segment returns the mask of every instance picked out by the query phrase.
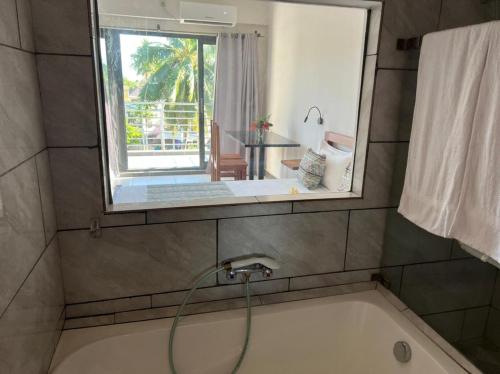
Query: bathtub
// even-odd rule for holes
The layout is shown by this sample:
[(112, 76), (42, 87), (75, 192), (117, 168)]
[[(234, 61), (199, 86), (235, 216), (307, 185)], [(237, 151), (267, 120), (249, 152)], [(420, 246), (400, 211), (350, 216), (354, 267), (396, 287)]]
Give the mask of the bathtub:
[[(294, 373), (389, 374), (393, 373), (414, 374), (467, 373), (464, 369), (423, 333), (380, 293), (376, 289), (352, 294), (319, 298), (253, 307), (252, 331), (249, 349), (239, 373)], [(173, 318), (63, 331), (52, 364), (51, 374), (133, 374), (144, 373), (153, 374), (168, 373), (168, 337)], [(244, 336), (245, 309), (225, 311), (188, 316), (183, 319), (177, 331), (175, 350), (176, 367), (179, 374), (190, 373), (224, 374), (230, 372), (240, 352)], [(400, 340), (408, 342), (412, 351), (412, 359), (406, 363), (398, 362), (393, 353), (393, 345)]]

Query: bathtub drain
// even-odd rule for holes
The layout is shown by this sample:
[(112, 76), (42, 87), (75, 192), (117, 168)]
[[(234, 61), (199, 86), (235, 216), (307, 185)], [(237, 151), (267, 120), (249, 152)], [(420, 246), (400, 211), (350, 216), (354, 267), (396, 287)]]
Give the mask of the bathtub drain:
[(397, 361), (404, 363), (406, 363), (410, 361), (412, 356), (412, 353), (410, 345), (407, 342), (403, 341), (399, 341), (394, 344), (393, 352), (395, 357)]

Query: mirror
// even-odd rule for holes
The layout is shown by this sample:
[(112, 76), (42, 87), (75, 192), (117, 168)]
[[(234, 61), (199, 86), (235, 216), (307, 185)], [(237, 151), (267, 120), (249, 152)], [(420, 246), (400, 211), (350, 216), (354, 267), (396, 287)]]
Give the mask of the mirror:
[(355, 156), (369, 10), (362, 8), (251, 0), (211, 1), (97, 0), (98, 16), (94, 32), (103, 110), (102, 130), (107, 156), (105, 168), (109, 177), (110, 202), (115, 209), (223, 204), (242, 202), (350, 196)]

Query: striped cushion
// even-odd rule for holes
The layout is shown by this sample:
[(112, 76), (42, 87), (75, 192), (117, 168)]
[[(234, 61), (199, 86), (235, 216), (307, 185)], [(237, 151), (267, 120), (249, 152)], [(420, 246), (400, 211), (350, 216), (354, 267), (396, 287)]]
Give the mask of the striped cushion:
[(324, 174), (326, 166), (326, 156), (315, 153), (312, 149), (308, 149), (308, 150), (302, 159), (300, 163), (297, 175), (298, 180), (308, 189), (313, 189), (317, 188), (320, 183), (321, 179)]

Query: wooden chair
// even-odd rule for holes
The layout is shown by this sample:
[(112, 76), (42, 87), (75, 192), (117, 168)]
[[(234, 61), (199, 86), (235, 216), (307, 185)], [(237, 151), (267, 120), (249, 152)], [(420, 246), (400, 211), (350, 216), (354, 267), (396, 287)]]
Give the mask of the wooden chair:
[(220, 154), (220, 128), (216, 122), (212, 121), (211, 126), (211, 150), (210, 157), (211, 179), (213, 181), (220, 181), (222, 177), (231, 177), (237, 180), (246, 180), (247, 174), (247, 162), (241, 158), (240, 154)]
[[(345, 135), (333, 132), (325, 132), (325, 141), (333, 146), (341, 146), (353, 150), (355, 143), (355, 138)], [(285, 159), (280, 162), (286, 167), (292, 170), (298, 170), (300, 165), (301, 159)]]

